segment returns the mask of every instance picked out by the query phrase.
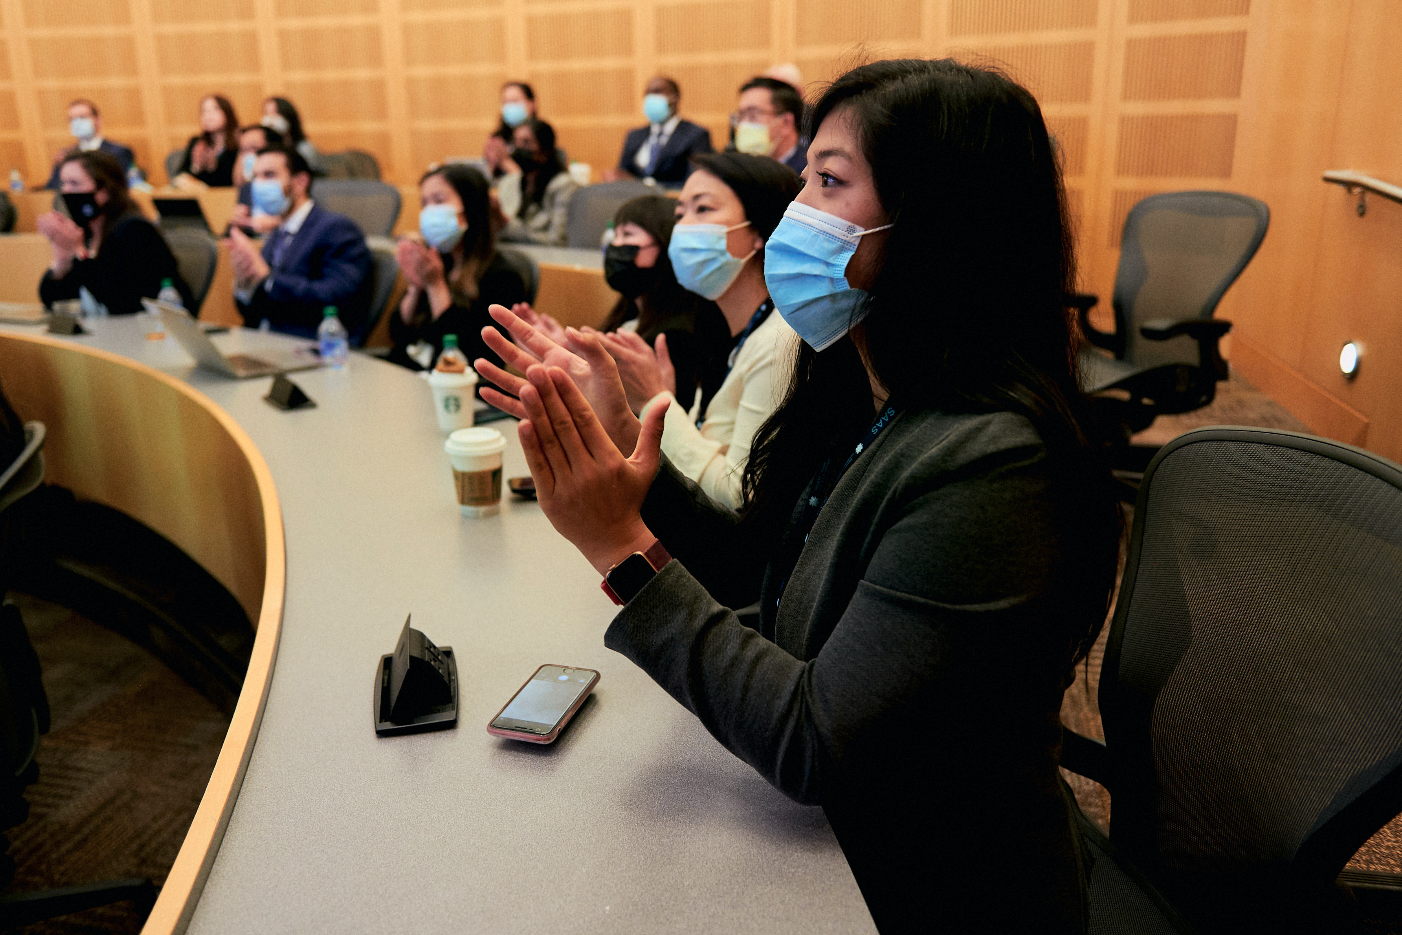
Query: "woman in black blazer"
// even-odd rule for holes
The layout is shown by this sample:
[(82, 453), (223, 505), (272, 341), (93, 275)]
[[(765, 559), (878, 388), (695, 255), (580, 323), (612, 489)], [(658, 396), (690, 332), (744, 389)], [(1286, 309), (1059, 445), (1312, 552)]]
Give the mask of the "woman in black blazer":
[[(586, 340), (574, 361), (500, 310), (493, 311), (533, 353), (507, 359), (528, 375), (484, 397), (525, 417), (518, 431), (545, 515), (598, 570), (622, 607), (603, 637), (697, 715), (718, 740), (793, 799), (823, 806), (881, 932), (1083, 932), (1087, 924), (1087, 866), (1072, 818), (1072, 800), (1058, 773), (1060, 697), (1102, 626), (1114, 580), (1121, 523), (1108, 471), (1079, 428), (1074, 327), (1062, 303), (1076, 279), (1060, 173), (1038, 105), (1029, 93), (1000, 74), (947, 61), (906, 60), (867, 64), (838, 79), (816, 104), (805, 188), (765, 243), (765, 278), (777, 309), (801, 336), (788, 395), (758, 435), (745, 474), (741, 512), (719, 509), (659, 457), (660, 412), (631, 418), (603, 349)], [(747, 625), (731, 609), (758, 602), (758, 616)]]
[(99, 151), (72, 153), (59, 166), (60, 190), (68, 206), (71, 219), (53, 211), (39, 217), (37, 229), (49, 239), (55, 257), (39, 284), (39, 297), (47, 307), (60, 300), (83, 299), (83, 291), (112, 314), (128, 314), (142, 311), (141, 298), (155, 298), (167, 278), (181, 294), (184, 306), (196, 315), (192, 294), (178, 271), (176, 259), (158, 230), (143, 216), (130, 198), (121, 167), (115, 158)]

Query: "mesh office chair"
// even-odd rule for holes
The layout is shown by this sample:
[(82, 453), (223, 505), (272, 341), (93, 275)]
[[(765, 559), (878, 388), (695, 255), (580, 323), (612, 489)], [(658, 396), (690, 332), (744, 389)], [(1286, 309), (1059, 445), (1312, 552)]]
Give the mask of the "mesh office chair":
[(168, 181), (173, 182), (179, 173), (182, 164), (184, 160), (185, 149), (181, 148), (173, 150), (167, 154), (164, 160), (164, 166), (168, 177)]
[(568, 246), (573, 248), (599, 249), (604, 234), (620, 206), (636, 196), (661, 194), (659, 189), (636, 180), (620, 180), (581, 187), (573, 194), (568, 207)]
[[(1099, 702), (1106, 738), (1104, 746), (1066, 730), (1062, 766), (1102, 783), (1112, 794), (1111, 842), (1201, 931), (1349, 931), (1351, 906), (1335, 882), (1348, 860), (1371, 835), (1402, 811), (1402, 523), (1402, 467), (1356, 448), (1294, 433), (1256, 429), (1216, 428), (1189, 432), (1164, 447), (1143, 476), (1125, 570), (1100, 678)], [(1115, 918), (1119, 907), (1104, 903), (1091, 909), (1102, 918)]]
[(378, 181), (382, 179), (381, 171), (376, 157), (369, 152), (352, 149), (348, 149), (342, 154), (345, 158), (345, 163), (350, 173), (349, 177), (355, 179), (361, 179)]
[(394, 241), (382, 237), (366, 238), (373, 260), (371, 295), (368, 317), (365, 323), (352, 337), (352, 346), (360, 348), (374, 331), (380, 319), (385, 313), (398, 279), (399, 269)]
[(218, 243), (212, 235), (205, 231), (192, 228), (162, 229), (162, 234), (175, 257), (179, 272), (193, 294), (193, 308), (188, 311), (197, 316), (214, 278), (218, 261)]
[[(10, 583), (0, 578), (0, 832), (26, 822), (30, 810), (23, 791), (38, 779), (37, 754), (41, 736), (50, 729), (50, 709), (42, 684), (40, 666), (17, 607), (2, 599)], [(0, 896), (0, 928), (6, 928), (126, 900), (134, 900), (143, 920), (154, 904), (156, 892), (151, 880), (124, 879), (51, 890)], [(25, 447), (17, 458), (0, 473), (0, 522), (6, 510), (41, 485), (44, 472), (42, 451), (46, 431), (42, 423), (32, 422), (25, 424)], [(8, 851), (8, 839), (0, 834), (0, 889), (12, 882), (17, 869)]]
[(502, 246), (497, 248), (497, 252), (508, 265), (521, 276), (522, 280), (526, 287), (526, 301), (533, 304), (536, 299), (540, 278), (539, 265), (534, 257), (522, 251)]
[[(1070, 301), (1079, 311), (1082, 330), (1089, 343), (1113, 353), (1113, 358), (1087, 348), (1081, 354), (1082, 385), (1087, 393), (1128, 395), (1127, 401), (1102, 394), (1095, 402), (1102, 435), (1113, 444), (1127, 444), (1129, 436), (1148, 427), (1157, 415), (1187, 412), (1207, 405), (1214, 399), (1216, 383), (1227, 378), (1228, 369), (1218, 350), (1219, 339), (1231, 329), (1231, 322), (1212, 319), (1218, 303), (1258, 250), (1269, 225), (1269, 207), (1254, 198), (1228, 192), (1188, 191), (1153, 195), (1137, 203), (1126, 218), (1113, 296), (1115, 331), (1102, 332), (1092, 326), (1087, 313), (1099, 302), (1095, 295), (1078, 295)], [(1154, 451), (1148, 450), (1135, 468), (1141, 471)]]
[(401, 211), (401, 196), (398, 188), (379, 181), (367, 179), (341, 179), (319, 178), (312, 183), (311, 197), (325, 209), (350, 217), (367, 236), (390, 236)]

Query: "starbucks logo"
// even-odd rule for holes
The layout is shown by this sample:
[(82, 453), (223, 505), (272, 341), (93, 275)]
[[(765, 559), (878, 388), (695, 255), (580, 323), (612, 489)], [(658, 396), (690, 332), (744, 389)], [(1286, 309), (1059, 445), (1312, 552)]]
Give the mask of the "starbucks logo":
[(443, 397), (443, 407), (446, 413), (453, 414), (458, 413), (462, 407), (462, 403), (460, 397), (452, 395), (447, 395)]

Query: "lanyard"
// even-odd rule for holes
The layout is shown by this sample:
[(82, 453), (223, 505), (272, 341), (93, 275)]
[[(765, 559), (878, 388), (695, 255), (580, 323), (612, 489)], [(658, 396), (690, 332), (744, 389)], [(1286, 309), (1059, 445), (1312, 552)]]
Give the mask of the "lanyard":
[[(736, 344), (729, 354), (726, 370), (721, 382), (723, 383), (733, 369), (739, 353), (747, 339), (766, 319), (775, 306), (771, 298), (766, 298), (757, 309), (739, 336)], [(705, 413), (704, 409), (698, 415), (695, 426), (699, 429), (704, 422)]]
[[(807, 491), (801, 516), (786, 538), (799, 553), (807, 541), (819, 514), (842, 477), (855, 461), (896, 417), (898, 411), (888, 404), (876, 417), (867, 431), (836, 472), (831, 471), (835, 455), (831, 454), (825, 460)], [(775, 601), (776, 610), (792, 572), (792, 568), (781, 582)], [(798, 556), (796, 552), (794, 559), (796, 564)], [(801, 534), (801, 541), (796, 541)]]

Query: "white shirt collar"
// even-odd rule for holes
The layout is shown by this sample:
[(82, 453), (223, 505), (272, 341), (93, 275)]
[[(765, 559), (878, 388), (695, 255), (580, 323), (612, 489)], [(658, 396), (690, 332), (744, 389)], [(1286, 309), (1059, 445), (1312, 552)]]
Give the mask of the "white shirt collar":
[(293, 212), (281, 226), (288, 234), (295, 235), (300, 229), (310, 212), (314, 203), (312, 199), (308, 198), (301, 206)]
[(99, 150), (103, 142), (103, 137), (99, 134), (85, 141), (79, 141), (77, 148), (80, 151), (94, 151)]
[[(668, 139), (672, 135), (679, 124), (681, 118), (675, 113), (669, 120), (660, 125), (661, 129), (660, 136), (661, 139)], [(655, 131), (659, 125), (654, 124), (650, 126)]]

